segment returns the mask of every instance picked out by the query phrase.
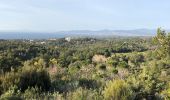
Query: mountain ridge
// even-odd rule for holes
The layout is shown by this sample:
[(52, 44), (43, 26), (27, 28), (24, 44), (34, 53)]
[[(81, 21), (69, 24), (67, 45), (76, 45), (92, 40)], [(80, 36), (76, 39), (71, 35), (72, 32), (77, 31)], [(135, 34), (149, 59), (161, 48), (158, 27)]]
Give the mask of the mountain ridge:
[[(76, 30), (66, 31), (50, 32), (0, 32), (0, 39), (40, 39), (57, 38), (70, 37), (80, 36), (97, 37), (103, 37), (120, 36), (125, 36), (123, 37), (130, 36), (152, 36), (156, 35), (156, 29), (142, 29), (126, 30), (109, 30), (106, 29), (102, 30)], [(167, 30), (167, 32), (170, 32), (170, 30)]]

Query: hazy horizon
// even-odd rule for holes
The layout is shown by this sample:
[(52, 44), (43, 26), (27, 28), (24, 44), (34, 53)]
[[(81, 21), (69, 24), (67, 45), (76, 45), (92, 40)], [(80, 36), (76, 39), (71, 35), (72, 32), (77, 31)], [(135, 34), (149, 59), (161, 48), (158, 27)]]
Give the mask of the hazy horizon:
[(23, 30), (25, 31), (19, 30), (0, 30), (1, 34), (3, 31), (4, 33), (7, 32), (22, 32), (27, 33), (25, 32), (36, 33), (51, 33), (62, 32), (75, 31), (128, 31), (141, 30), (157, 30), (159, 28), (164, 29), (166, 32), (166, 30), (170, 30), (170, 29), (165, 29), (161, 27), (158, 27), (154, 29), (151, 29), (147, 28), (149, 29), (145, 28), (136, 28), (132, 29), (134, 28), (130, 29), (79, 29), (75, 30), (77, 29), (73, 30), (65, 30), (51, 31), (33, 31)]

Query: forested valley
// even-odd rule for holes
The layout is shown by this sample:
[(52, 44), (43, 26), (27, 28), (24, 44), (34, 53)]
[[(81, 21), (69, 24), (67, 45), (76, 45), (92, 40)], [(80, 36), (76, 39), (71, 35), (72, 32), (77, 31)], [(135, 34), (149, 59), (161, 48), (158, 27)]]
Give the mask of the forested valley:
[(43, 40), (0, 40), (0, 99), (5, 100), (78, 100), (170, 100), (170, 34), (159, 28), (157, 31), (157, 35), (153, 37), (124, 37), (102, 38), (88, 38), (90, 37), (65, 39), (66, 38)]

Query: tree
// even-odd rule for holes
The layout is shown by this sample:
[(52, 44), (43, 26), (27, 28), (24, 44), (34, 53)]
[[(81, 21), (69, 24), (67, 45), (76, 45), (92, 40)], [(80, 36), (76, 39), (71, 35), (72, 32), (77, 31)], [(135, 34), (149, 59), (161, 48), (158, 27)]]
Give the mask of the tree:
[(161, 28), (158, 28), (157, 33), (157, 37), (156, 35), (153, 39), (153, 42), (158, 46), (157, 49), (157, 53), (158, 53), (160, 57), (170, 57), (170, 33), (167, 34), (164, 30), (161, 30)]

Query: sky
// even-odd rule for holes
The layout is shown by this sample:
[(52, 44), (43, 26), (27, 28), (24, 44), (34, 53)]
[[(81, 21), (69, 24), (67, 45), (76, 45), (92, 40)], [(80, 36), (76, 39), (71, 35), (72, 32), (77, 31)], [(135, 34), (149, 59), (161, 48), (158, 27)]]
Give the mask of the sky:
[(0, 31), (21, 31), (44, 32), (54, 32), (58, 31), (77, 30), (101, 30), (105, 29), (114, 30), (127, 29), (125, 30), (134, 29), (142, 29), (140, 28), (155, 29), (161, 27), (165, 29), (170, 29), (170, 0), (0, 0)]

